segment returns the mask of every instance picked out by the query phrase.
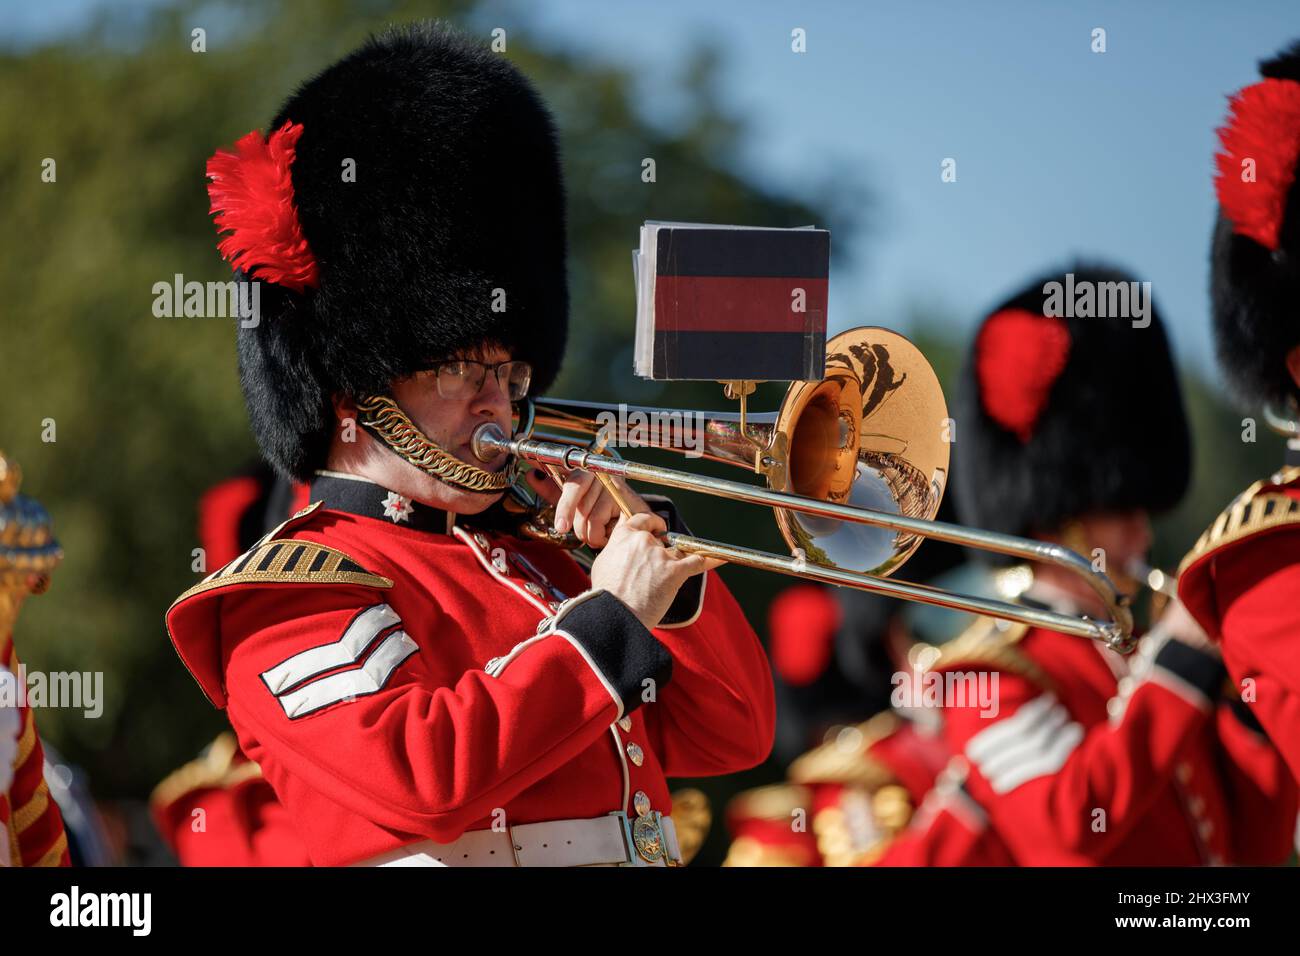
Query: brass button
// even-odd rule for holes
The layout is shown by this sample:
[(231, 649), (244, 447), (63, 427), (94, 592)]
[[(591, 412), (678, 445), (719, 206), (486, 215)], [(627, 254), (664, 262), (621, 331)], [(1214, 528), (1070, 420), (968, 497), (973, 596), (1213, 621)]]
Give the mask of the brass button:
[(1203, 815), (1205, 808), (1205, 802), (1203, 798), (1198, 795), (1193, 795), (1189, 801), (1189, 808), (1194, 816), (1199, 817)]
[(640, 767), (644, 761), (644, 753), (641, 747), (634, 743), (629, 743), (626, 748), (627, 754), (629, 758), (635, 766)]
[(638, 790), (633, 797), (633, 803), (635, 811), (638, 816), (644, 816), (650, 812), (651, 808), (651, 803), (649, 797), (644, 791)]
[(632, 719), (626, 716), (618, 720), (618, 726), (625, 732), (630, 732), (632, 728)]
[(1214, 829), (1212, 821), (1207, 819), (1199, 822), (1198, 831), (1202, 840), (1208, 840), (1212, 834)]
[(508, 562), (503, 552), (497, 552), (492, 558), (492, 564), (497, 571), (503, 574), (508, 574)]
[(473, 538), (476, 545), (481, 549), (487, 550), (488, 542), (484, 535), (480, 533), (474, 533)]
[(541, 587), (534, 583), (530, 582), (526, 585), (526, 589), (532, 594), (537, 597), (541, 597), (544, 593)]
[(555, 601), (551, 601), (546, 603), (552, 614), (560, 609), (560, 602)]
[(1177, 764), (1176, 773), (1179, 781), (1185, 784), (1190, 782), (1192, 775), (1192, 768), (1190, 763), (1184, 761)]

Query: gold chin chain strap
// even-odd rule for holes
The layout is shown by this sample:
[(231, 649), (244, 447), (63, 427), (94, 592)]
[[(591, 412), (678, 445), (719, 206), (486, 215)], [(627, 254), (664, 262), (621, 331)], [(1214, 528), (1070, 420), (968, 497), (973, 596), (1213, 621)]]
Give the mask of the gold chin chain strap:
[(511, 482), (507, 471), (489, 472), (463, 461), (441, 448), (421, 432), (391, 398), (381, 395), (363, 396), (358, 401), (358, 408), (362, 415), (361, 424), (401, 457), (426, 473), (456, 487), (475, 492), (497, 492), (505, 490)]

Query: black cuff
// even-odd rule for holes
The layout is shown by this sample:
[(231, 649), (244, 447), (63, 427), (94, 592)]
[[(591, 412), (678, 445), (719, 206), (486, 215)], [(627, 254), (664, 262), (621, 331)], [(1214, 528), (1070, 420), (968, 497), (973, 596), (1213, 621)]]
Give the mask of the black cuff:
[[(702, 611), (705, 592), (706, 574), (699, 574), (687, 579), (681, 587), (659, 625), (662, 629), (680, 627), (693, 623)], [(691, 534), (690, 530), (682, 519), (674, 503), (666, 497), (646, 494), (643, 498), (653, 511), (663, 519), (670, 533)]]
[(1251, 707), (1238, 696), (1228, 698), (1228, 707), (1237, 720), (1247, 729), (1261, 736), (1267, 736), (1266, 731), (1256, 717)]
[(659, 625), (660, 628), (680, 627), (693, 623), (702, 611), (705, 590), (706, 572), (689, 577), (682, 585)]
[(1220, 689), (1227, 672), (1220, 659), (1172, 638), (1163, 645), (1155, 656), (1154, 665), (1169, 671), (1200, 691), (1211, 702), (1218, 699)]
[(673, 660), (668, 650), (639, 620), (626, 605), (609, 592), (600, 591), (561, 610), (553, 626), (570, 634), (582, 647), (594, 665), (621, 700), (623, 714), (628, 714), (640, 706), (649, 679), (655, 696), (671, 681)]

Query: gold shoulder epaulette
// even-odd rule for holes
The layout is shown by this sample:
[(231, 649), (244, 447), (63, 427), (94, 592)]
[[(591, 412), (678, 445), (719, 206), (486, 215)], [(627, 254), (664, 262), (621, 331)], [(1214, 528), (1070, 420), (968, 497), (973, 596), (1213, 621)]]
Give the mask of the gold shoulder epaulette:
[(787, 770), (788, 779), (795, 784), (831, 783), (857, 786), (873, 791), (894, 781), (894, 775), (886, 765), (870, 756), (868, 752), (873, 745), (895, 733), (901, 724), (900, 718), (891, 711), (885, 711), (856, 726), (843, 728), (835, 737), (795, 759)]
[(275, 539), (282, 530), (311, 514), (319, 506), (317, 502), (299, 512), (267, 534), (245, 553), (186, 591), (175, 600), (174, 605), (209, 590), (240, 584), (256, 583), (351, 584), (377, 588), (392, 588), (392, 580), (368, 571), (347, 554), (328, 546), (306, 541)]
[(1199, 538), (1195, 545), (1184, 557), (1179, 567), (1180, 576), (1193, 563), (1213, 551), (1251, 535), (1283, 525), (1300, 523), (1300, 501), (1284, 493), (1282, 489), (1300, 482), (1300, 466), (1291, 466), (1283, 469), (1265, 480), (1257, 481), (1233, 500)]
[(672, 819), (676, 830), (683, 863), (687, 864), (695, 857), (706, 839), (712, 824), (712, 809), (707, 795), (695, 788), (683, 788), (671, 792)]
[(805, 787), (786, 784), (771, 784), (743, 791), (733, 797), (728, 806), (728, 813), (743, 819), (788, 820), (796, 810), (806, 810), (811, 807), (812, 795)]
[(930, 661), (925, 670), (953, 670), (969, 665), (990, 666), (1023, 676), (1044, 687), (1051, 686), (1051, 678), (1017, 645), (1030, 629), (1027, 624), (980, 617), (955, 638), (929, 651)]
[(250, 760), (239, 763), (234, 762), (237, 746), (234, 735), (227, 731), (216, 737), (203, 754), (171, 773), (155, 787), (149, 799), (150, 806), (165, 807), (187, 794), (202, 788), (225, 788), (262, 775), (258, 764)]

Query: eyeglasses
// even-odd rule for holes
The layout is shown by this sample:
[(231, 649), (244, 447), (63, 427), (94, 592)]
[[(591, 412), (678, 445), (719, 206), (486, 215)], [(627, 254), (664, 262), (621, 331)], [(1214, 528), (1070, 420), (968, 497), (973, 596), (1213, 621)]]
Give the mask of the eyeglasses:
[(435, 377), (438, 394), (443, 399), (462, 400), (474, 397), (482, 387), (488, 371), (492, 370), (500, 387), (511, 402), (519, 401), (526, 396), (530, 384), (532, 369), (530, 364), (524, 361), (509, 361), (489, 365), (478, 361), (458, 359), (434, 362), (427, 371)]

